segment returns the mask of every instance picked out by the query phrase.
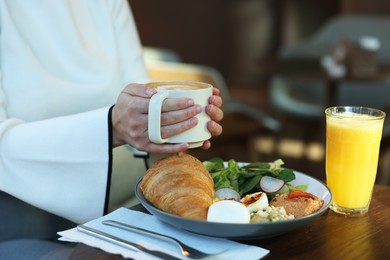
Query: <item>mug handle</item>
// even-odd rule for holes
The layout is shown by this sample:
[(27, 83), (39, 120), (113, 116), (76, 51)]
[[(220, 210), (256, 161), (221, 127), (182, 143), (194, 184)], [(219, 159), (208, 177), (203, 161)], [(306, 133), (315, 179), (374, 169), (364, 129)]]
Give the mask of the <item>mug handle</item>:
[(151, 97), (148, 110), (148, 135), (151, 142), (160, 144), (164, 143), (168, 141), (168, 139), (162, 139), (161, 134), (161, 113), (163, 101), (167, 98), (169, 92), (165, 91), (159, 91)]

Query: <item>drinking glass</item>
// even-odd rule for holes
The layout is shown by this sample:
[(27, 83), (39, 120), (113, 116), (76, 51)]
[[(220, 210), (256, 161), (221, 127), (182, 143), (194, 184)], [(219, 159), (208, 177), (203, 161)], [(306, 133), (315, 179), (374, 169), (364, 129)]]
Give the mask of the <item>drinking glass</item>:
[(368, 210), (376, 177), (382, 133), (383, 125), (386, 114), (378, 109), (364, 107), (342, 106), (330, 107), (325, 110), (326, 118), (326, 182), (332, 193), (333, 200), (329, 208), (335, 212), (347, 215), (357, 215), (366, 213)]

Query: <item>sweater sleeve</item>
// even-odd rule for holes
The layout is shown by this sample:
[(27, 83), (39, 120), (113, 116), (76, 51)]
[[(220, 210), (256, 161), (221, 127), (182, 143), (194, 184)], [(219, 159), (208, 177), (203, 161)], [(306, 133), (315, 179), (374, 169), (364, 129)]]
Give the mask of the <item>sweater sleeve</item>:
[(29, 123), (14, 119), (6, 120), (1, 124), (2, 134), (0, 145), (1, 160), (0, 167), (1, 176), (0, 183), (0, 189), (13, 195), (18, 198), (38, 207), (76, 222), (81, 223), (103, 215), (109, 168), (109, 130), (107, 118), (109, 107), (88, 112)]

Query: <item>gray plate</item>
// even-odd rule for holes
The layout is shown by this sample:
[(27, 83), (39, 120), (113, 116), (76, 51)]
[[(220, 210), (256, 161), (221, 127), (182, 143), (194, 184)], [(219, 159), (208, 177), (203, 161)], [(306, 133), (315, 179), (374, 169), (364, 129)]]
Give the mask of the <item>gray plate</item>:
[(332, 199), (332, 195), (328, 187), (322, 182), (310, 176), (296, 171), (296, 179), (290, 183), (294, 185), (309, 184), (307, 191), (315, 195), (324, 201), (324, 205), (320, 210), (307, 216), (291, 220), (276, 222), (261, 223), (239, 224), (232, 224), (209, 222), (180, 217), (160, 210), (155, 207), (145, 199), (139, 186), (141, 181), (137, 183), (135, 192), (142, 205), (152, 214), (162, 221), (179, 228), (195, 233), (210, 236), (227, 238), (235, 240), (241, 240), (262, 239), (280, 235), (296, 229), (304, 225), (320, 216), (327, 210)]

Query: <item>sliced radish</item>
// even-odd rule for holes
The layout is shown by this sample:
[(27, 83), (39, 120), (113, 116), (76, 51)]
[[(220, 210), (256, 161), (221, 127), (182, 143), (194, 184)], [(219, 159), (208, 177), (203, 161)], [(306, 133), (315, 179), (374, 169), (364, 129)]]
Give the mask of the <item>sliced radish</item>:
[(283, 187), (285, 183), (283, 180), (268, 176), (262, 176), (260, 180), (260, 188), (266, 193), (270, 194), (278, 192)]
[(227, 200), (232, 199), (238, 201), (242, 198), (241, 197), (239, 193), (233, 189), (231, 188), (221, 188), (221, 189), (216, 190), (214, 198), (218, 198), (223, 200)]

